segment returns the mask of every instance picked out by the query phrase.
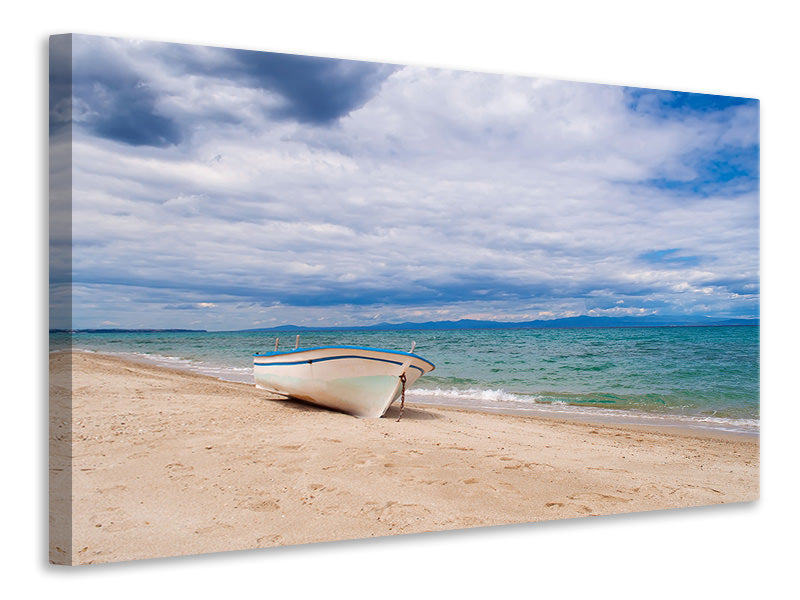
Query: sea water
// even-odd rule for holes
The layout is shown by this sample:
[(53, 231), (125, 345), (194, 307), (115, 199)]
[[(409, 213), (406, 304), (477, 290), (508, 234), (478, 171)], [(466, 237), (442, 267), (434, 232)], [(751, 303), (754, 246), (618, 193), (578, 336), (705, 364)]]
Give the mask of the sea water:
[[(76, 333), (71, 336), (73, 348), (123, 356), (211, 375), (224, 380), (253, 383), (252, 353), (274, 350), (276, 336), (280, 336), (280, 349), (292, 349), (298, 332), (301, 347), (345, 344), (408, 351), (416, 341), (416, 353), (437, 365), (435, 370), (419, 379), (407, 393), (407, 400), (422, 404), (447, 405), (476, 410), (557, 416), (588, 420), (703, 428), (755, 435), (759, 430), (759, 327), (741, 326), (737, 327), (684, 327), (458, 330), (247, 332), (146, 332)], [(64, 334), (50, 334), (55, 347), (68, 341)]]

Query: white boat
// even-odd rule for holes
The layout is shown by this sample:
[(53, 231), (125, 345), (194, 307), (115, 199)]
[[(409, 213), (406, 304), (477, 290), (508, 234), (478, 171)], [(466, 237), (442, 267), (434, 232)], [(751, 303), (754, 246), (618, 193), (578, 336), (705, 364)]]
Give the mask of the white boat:
[(324, 346), (311, 348), (296, 348), (291, 351), (279, 351), (254, 354), (254, 379), (257, 387), (286, 397), (296, 398), (361, 417), (370, 418), (380, 418), (395, 400), (422, 375), (434, 369), (434, 364), (412, 352), (406, 352), (358, 346)]

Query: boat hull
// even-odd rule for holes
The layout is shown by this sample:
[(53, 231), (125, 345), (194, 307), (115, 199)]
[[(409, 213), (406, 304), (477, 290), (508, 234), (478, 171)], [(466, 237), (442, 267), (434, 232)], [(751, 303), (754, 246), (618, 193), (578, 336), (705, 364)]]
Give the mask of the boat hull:
[(372, 348), (349, 346), (332, 346), (254, 355), (254, 379), (257, 387), (286, 397), (299, 399), (364, 418), (377, 418), (382, 416), (393, 402), (401, 395), (403, 388), (401, 375), (405, 374), (405, 388), (409, 387), (423, 374), (433, 369), (433, 364), (415, 354)]

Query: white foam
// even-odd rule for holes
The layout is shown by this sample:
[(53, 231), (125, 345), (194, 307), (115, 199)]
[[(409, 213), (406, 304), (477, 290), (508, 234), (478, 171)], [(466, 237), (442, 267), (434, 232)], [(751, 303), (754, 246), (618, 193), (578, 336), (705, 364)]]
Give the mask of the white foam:
[(406, 393), (413, 401), (422, 404), (453, 406), (493, 412), (502, 412), (518, 414), (536, 414), (591, 421), (598, 421), (623, 424), (646, 424), (662, 426), (685, 427), (744, 434), (759, 434), (760, 424), (759, 419), (740, 419), (701, 415), (686, 415), (666, 413), (654, 413), (625, 409), (573, 405), (564, 400), (546, 400), (542, 395), (525, 395), (510, 393), (503, 390), (483, 390), (475, 388), (461, 390), (454, 388), (444, 389), (413, 388)]
[(407, 392), (407, 395), (416, 396), (423, 396), (441, 398), (458, 400), (502, 402), (511, 403), (529, 403), (534, 401), (542, 396), (523, 396), (507, 392), (501, 389), (490, 389), (486, 390), (474, 388), (463, 390), (453, 388), (447, 389), (436, 389), (414, 388)]

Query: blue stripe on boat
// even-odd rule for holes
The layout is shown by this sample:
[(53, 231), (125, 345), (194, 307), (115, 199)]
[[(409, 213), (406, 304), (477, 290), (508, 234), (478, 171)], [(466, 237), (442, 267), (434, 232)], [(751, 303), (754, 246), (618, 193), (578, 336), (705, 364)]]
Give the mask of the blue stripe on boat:
[[(418, 355), (412, 353), (400, 351), (369, 347), (342, 345), (337, 346), (328, 346), (308, 348), (300, 348), (287, 351), (278, 351), (262, 353), (257, 353), (253, 354), (253, 358), (260, 357), (265, 357), (281, 355), (285, 355), (307, 351), (315, 350), (338, 349), (366, 350), (368, 351), (381, 352), (400, 355), (413, 357), (431, 365), (432, 368), (436, 368), (434, 364)], [(301, 361), (297, 363), (273, 363), (276, 364), (299, 364), (306, 361)], [(370, 360), (384, 360), (387, 362), (395, 362), (384, 359), (373, 359)], [(368, 357), (358, 356), (357, 358), (370, 358)], [(315, 359), (316, 362), (322, 359)], [(331, 360), (329, 358), (324, 360)]]
[[(332, 360), (353, 358), (358, 359), (386, 362), (397, 365), (401, 365), (404, 363), (385, 359), (356, 355), (340, 355), (342, 356), (328, 357), (290, 362), (272, 362), (268, 363), (254, 362), (254, 366), (290, 366), (311, 363), (315, 363)], [(415, 365), (409, 365), (410, 368), (415, 368), (424, 374), (424, 370)], [(253, 355), (256, 357), (268, 356), (264, 354)], [(416, 356), (411, 354), (395, 352), (399, 354), (406, 354), (410, 356)], [(270, 353), (273, 354), (287, 354), (285, 353)]]

